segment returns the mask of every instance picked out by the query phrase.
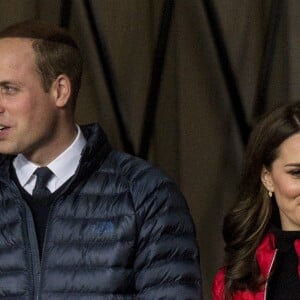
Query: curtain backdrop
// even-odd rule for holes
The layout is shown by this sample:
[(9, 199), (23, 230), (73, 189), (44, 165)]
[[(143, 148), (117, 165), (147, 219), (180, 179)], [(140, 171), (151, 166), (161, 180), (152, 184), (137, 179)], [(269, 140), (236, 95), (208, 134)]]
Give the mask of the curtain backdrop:
[[(171, 27), (162, 81), (153, 139), (151, 143), (149, 161), (161, 168), (177, 182), (186, 197), (195, 222), (201, 255), (201, 262), (205, 292), (205, 299), (210, 299), (210, 288), (212, 279), (218, 268), (222, 265), (223, 249), (221, 230), (223, 216), (234, 200), (243, 157), (244, 150), (236, 123), (229, 94), (224, 79), (202, 1), (194, 0), (175, 0), (175, 9)], [(163, 0), (93, 0), (92, 3), (97, 20), (107, 44), (116, 76), (118, 95), (123, 107), (136, 150), (140, 141), (144, 110), (149, 86), (153, 53), (156, 43)], [(271, 1), (245, 0), (215, 1), (216, 7), (226, 44), (241, 94), (248, 121), (251, 125), (253, 119), (252, 112), (255, 94), (264, 45), (264, 41)], [(71, 13), (70, 29), (83, 51), (85, 62), (84, 76), (77, 109), (77, 119), (79, 123), (98, 122), (102, 124), (115, 148), (122, 150), (122, 145), (101, 65), (99, 61), (82, 1), (74, 0)], [(281, 103), (298, 100), (300, 71), (299, 1), (289, 0), (284, 2), (267, 96), (267, 109), (273, 108)], [(58, 24), (60, 17), (60, 6), (62, 1), (30, 0), (0, 0), (0, 27), (29, 18), (38, 18)]]

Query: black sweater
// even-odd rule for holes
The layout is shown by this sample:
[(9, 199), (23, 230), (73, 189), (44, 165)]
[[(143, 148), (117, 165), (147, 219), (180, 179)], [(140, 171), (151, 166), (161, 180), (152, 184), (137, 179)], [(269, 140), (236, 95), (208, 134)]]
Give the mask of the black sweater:
[(273, 267), (274, 272), (271, 277), (268, 288), (267, 295), (268, 295), (267, 300), (300, 300), (300, 281), (297, 269), (299, 263), (299, 259), (295, 250), (294, 243), (295, 239), (300, 239), (300, 231), (282, 231), (275, 228), (273, 231), (275, 235), (276, 247), (278, 250), (275, 262), (274, 269)]

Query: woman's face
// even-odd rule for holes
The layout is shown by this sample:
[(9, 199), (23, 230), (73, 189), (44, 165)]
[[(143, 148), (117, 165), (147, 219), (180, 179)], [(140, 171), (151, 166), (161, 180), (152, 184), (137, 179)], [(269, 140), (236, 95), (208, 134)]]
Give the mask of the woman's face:
[(264, 185), (268, 191), (274, 192), (275, 197), (279, 210), (282, 227), (282, 229), (290, 231), (295, 230), (300, 230), (300, 132), (291, 136), (282, 143), (279, 148), (278, 156), (274, 162), (272, 163), (271, 170), (267, 170), (263, 167), (261, 178)]

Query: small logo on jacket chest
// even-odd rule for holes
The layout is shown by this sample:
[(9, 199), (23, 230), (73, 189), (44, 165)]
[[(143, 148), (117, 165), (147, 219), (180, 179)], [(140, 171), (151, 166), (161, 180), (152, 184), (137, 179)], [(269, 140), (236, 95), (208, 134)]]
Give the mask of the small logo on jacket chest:
[(103, 234), (111, 234), (115, 232), (115, 226), (113, 222), (111, 221), (100, 221), (102, 222), (98, 222), (91, 224), (90, 224), (87, 226), (87, 230), (92, 234), (98, 234), (96, 235)]

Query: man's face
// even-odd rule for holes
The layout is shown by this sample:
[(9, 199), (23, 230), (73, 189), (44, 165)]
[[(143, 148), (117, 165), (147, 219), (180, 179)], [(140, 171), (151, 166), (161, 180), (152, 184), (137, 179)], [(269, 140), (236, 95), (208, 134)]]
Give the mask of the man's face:
[(20, 38), (4, 38), (0, 40), (0, 153), (9, 154), (15, 154), (22, 153), (29, 159), (33, 161), (44, 155), (54, 147), (53, 142), (57, 120), (57, 111), (52, 88), (47, 94), (43, 89), (42, 82), (35, 63), (35, 54), (32, 48), (32, 43), (30, 39)]

